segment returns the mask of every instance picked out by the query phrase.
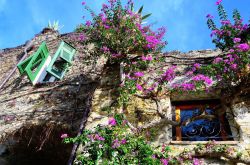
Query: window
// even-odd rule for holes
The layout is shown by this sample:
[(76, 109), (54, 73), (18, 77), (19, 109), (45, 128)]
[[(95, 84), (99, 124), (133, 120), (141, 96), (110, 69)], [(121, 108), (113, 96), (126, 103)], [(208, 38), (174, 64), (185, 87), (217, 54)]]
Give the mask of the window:
[(25, 69), (29, 63), (33, 56), (31, 56), (22, 61), (17, 65), (18, 69), (21, 74), (21, 75), (25, 73)]
[(49, 55), (49, 53), (45, 42), (43, 42), (35, 53), (23, 61), (18, 64), (17, 66), (19, 70), (20, 73), (22, 74), (26, 73), (31, 82), (33, 83), (36, 78), (39, 74), (39, 73), (43, 66)]
[(61, 42), (61, 43), (57, 51), (53, 57), (50, 64), (49, 65), (47, 69), (47, 72), (54, 76), (58, 79), (62, 79), (64, 76), (69, 66), (71, 65), (73, 57), (76, 51), (75, 48), (74, 48), (65, 42)]
[(175, 108), (174, 107), (173, 119), (176, 121), (181, 123), (180, 126), (173, 127), (173, 140), (180, 141), (207, 141), (211, 140), (220, 141), (232, 141), (233, 137), (231, 132), (229, 123), (226, 117), (226, 114), (219, 115), (219, 111), (218, 107), (220, 106), (220, 102), (217, 100), (207, 100), (205, 101), (201, 101), (179, 102), (173, 102), (172, 104)]

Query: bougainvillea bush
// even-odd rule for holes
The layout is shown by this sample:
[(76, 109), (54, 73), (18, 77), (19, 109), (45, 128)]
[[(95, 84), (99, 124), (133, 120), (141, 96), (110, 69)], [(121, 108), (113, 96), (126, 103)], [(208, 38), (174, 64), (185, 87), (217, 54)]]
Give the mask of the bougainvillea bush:
[(209, 65), (202, 67), (201, 71), (206, 74), (213, 77), (218, 81), (220, 86), (229, 87), (233, 85), (235, 86), (240, 84), (240, 83), (245, 81), (244, 79), (248, 77), (250, 72), (249, 71), (250, 57), (249, 53), (250, 47), (249, 45), (250, 33), (248, 32), (250, 27), (249, 24), (243, 24), (243, 20), (240, 15), (240, 13), (236, 10), (234, 10), (233, 15), (233, 21), (230, 21), (224, 8), (221, 1), (217, 1), (218, 11), (220, 19), (221, 26), (218, 28), (214, 22), (214, 17), (209, 14), (207, 16), (208, 20), (207, 22), (208, 26), (212, 31), (211, 36), (216, 46), (225, 52), (221, 56), (217, 57), (213, 60), (211, 65)]
[(124, 164), (144, 164), (150, 165), (163, 164), (165, 165), (170, 164), (178, 164), (182, 163), (191, 164), (195, 162), (199, 161), (189, 156), (185, 159), (185, 154), (179, 157), (173, 157), (168, 154), (172, 151), (169, 146), (163, 145), (157, 148), (152, 147), (148, 141), (142, 136), (135, 135), (134, 133), (128, 133), (129, 128), (127, 125), (127, 121), (120, 115), (115, 115), (115, 118), (111, 117), (108, 122), (108, 126), (98, 126), (91, 130), (85, 130), (81, 136), (73, 138), (65, 138), (64, 141), (66, 143), (79, 142), (83, 145), (83, 149), (77, 157), (77, 161), (75, 161), (75, 164), (84, 164), (88, 165), (101, 164), (107, 165)]
[(110, 165), (126, 164), (133, 165), (141, 164), (144, 165), (177, 165), (181, 164), (192, 165), (197, 165), (204, 164), (203, 160), (196, 159), (198, 157), (202, 156), (217, 155), (216, 157), (224, 156), (228, 158), (237, 159), (244, 163), (244, 159), (242, 157), (242, 152), (235, 149), (226, 145), (220, 145), (213, 141), (209, 142), (206, 144), (199, 144), (192, 150), (186, 149), (178, 155), (171, 155), (172, 150), (170, 147), (164, 144), (158, 147), (153, 147), (150, 143), (145, 137), (137, 135), (129, 131), (129, 126), (128, 128), (127, 122), (122, 115), (115, 115), (115, 117), (111, 117), (106, 125), (102, 126), (99, 125), (91, 130), (85, 130), (80, 136), (73, 138), (69, 138), (63, 137), (65, 143), (73, 143), (77, 142), (81, 143), (82, 147), (81, 152), (77, 156), (74, 164), (95, 165), (95, 164)]
[[(163, 161), (164, 157), (168, 157), (167, 153), (169, 150), (165, 149), (162, 153), (160, 152), (154, 151), (152, 147), (146, 142), (144, 138), (140, 136), (136, 136), (131, 133), (125, 133), (129, 130), (126, 124), (126, 120), (123, 120), (121, 116), (117, 115), (116, 114), (115, 118), (110, 118), (109, 121), (108, 126), (98, 126), (94, 129), (90, 131), (91, 130), (86, 130), (80, 137), (64, 139), (66, 143), (78, 141), (83, 145), (83, 150), (81, 154), (77, 158), (79, 164), (125, 164), (160, 164), (161, 160)], [(162, 159), (157, 159), (156, 157), (161, 158)]]
[(163, 41), (165, 32), (165, 28), (160, 28), (155, 32), (152, 30), (150, 25), (143, 25), (143, 19), (150, 15), (142, 16), (142, 7), (138, 11), (134, 11), (134, 4), (132, 0), (128, 0), (125, 6), (118, 0), (109, 0), (107, 4), (102, 4), (101, 14), (96, 14), (83, 2), (84, 8), (91, 13), (93, 19), (78, 27), (77, 31), (90, 38), (90, 42), (94, 42), (100, 53), (98, 55), (106, 55), (110, 63), (120, 64), (120, 82), (118, 90), (120, 95), (118, 99), (119, 105), (123, 112), (132, 97), (136, 97), (153, 100), (156, 104), (157, 108), (157, 113), (162, 120), (157, 121), (153, 121), (138, 128), (134, 126), (126, 119), (126, 115), (116, 115), (110, 119), (108, 124), (103, 126), (98, 126), (90, 130), (85, 130), (82, 135), (74, 138), (67, 138), (63, 137), (66, 143), (78, 142), (82, 144), (83, 148), (82, 153), (78, 153), (77, 157), (76, 164), (162, 164), (179, 164), (184, 163), (197, 165), (202, 163), (197, 157), (204, 156), (225, 157), (236, 162), (248, 162), (242, 159), (242, 154), (233, 149), (223, 145), (216, 145), (210, 142), (204, 145), (199, 145), (192, 151), (186, 150), (182, 153), (173, 157), (169, 154), (171, 149), (164, 145), (157, 148), (153, 147), (142, 132), (153, 127), (162, 122), (177, 126), (182, 124), (171, 120), (166, 116), (160, 104), (160, 97), (169, 95), (173, 92), (198, 92), (202, 91), (211, 92), (209, 90), (217, 87), (227, 89), (242, 85), (246, 86), (249, 81), (249, 38), (249, 24), (244, 24), (239, 13), (236, 9), (233, 14), (234, 24), (229, 20), (220, 0), (216, 2), (218, 9), (221, 25), (219, 29), (213, 21), (213, 16), (207, 15), (209, 28), (212, 30), (211, 36), (215, 45), (223, 51), (221, 55), (213, 59), (205, 65), (196, 63), (189, 67), (185, 73), (181, 73), (189, 78), (183, 82), (175, 82), (178, 66), (161, 66), (167, 56), (160, 52), (167, 42)]
[(147, 25), (143, 26), (141, 22), (149, 16), (149, 14), (143, 16), (142, 14), (143, 6), (137, 12), (133, 11), (134, 9), (134, 4), (132, 0), (128, 0), (126, 6), (123, 6), (120, 0), (109, 0), (107, 4), (102, 5), (101, 13), (96, 14), (89, 8), (85, 2), (82, 3), (86, 10), (90, 12), (92, 17), (92, 21), (88, 20), (85, 24), (80, 26), (77, 31), (84, 31), (91, 38), (91, 42), (94, 42), (102, 53), (106, 54), (111, 60), (116, 61), (124, 61), (128, 62), (127, 57), (132, 54), (138, 54), (159, 53), (166, 44), (166, 42), (162, 40), (165, 33), (165, 28), (160, 28), (156, 31), (151, 30), (151, 26)]

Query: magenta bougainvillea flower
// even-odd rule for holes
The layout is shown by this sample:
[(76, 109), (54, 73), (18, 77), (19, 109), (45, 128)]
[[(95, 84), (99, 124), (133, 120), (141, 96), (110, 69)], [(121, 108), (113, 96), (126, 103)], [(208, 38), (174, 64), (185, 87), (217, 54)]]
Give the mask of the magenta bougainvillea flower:
[(244, 44), (240, 44), (236, 47), (242, 51), (246, 52), (247, 51), (250, 49), (249, 45), (246, 43), (242, 43)]
[(113, 141), (112, 148), (116, 148), (120, 147), (121, 144), (120, 143), (118, 139), (116, 139)]
[(164, 74), (163, 73), (162, 79), (165, 81), (170, 81), (174, 79), (176, 75), (175, 72), (176, 66), (171, 66), (173, 67), (168, 68)]
[(100, 49), (105, 53), (109, 53), (110, 49), (106, 46), (104, 46)]
[(195, 89), (195, 85), (191, 83), (183, 83), (182, 85), (181, 83), (181, 88), (185, 91), (191, 91)]
[(61, 137), (63, 139), (68, 137), (68, 134), (62, 134)]
[(199, 82), (197, 81), (202, 81), (206, 83), (207, 85), (211, 85), (213, 81), (211, 80), (213, 79), (211, 79), (207, 76), (200, 74), (195, 76), (191, 79), (194, 81)]
[(90, 25), (91, 27), (91, 21), (87, 20), (89, 21), (86, 21), (85, 25), (89, 27)]
[(144, 75), (144, 73), (142, 72), (136, 72), (135, 71), (134, 76), (139, 77), (145, 76)]
[(114, 126), (117, 124), (115, 118), (111, 117), (108, 122), (109, 125)]
[(136, 87), (139, 91), (143, 91), (143, 87), (139, 84), (136, 84)]
[(121, 144), (126, 144), (127, 142), (127, 140), (126, 139), (122, 139), (121, 142)]
[(216, 3), (216, 5), (220, 5), (222, 2), (222, 0), (217, 0)]
[(242, 40), (239, 38), (235, 38), (233, 39), (234, 43), (238, 43)]
[(230, 20), (222, 20), (221, 23), (223, 25), (230, 25), (231, 24)]
[(163, 158), (162, 157), (161, 162), (163, 165), (168, 165), (168, 160)]
[(94, 137), (95, 140), (104, 141), (106, 139), (98, 134), (95, 134)]
[(215, 64), (219, 63), (223, 61), (223, 58), (219, 57), (218, 57), (214, 59), (213, 63)]
[(207, 14), (206, 18), (211, 19), (215, 18), (210, 14)]
[(85, 41), (87, 38), (85, 34), (83, 32), (81, 35), (80, 33), (79, 40), (80, 41)]
[(153, 59), (154, 58), (150, 55), (148, 56), (143, 56), (140, 58), (144, 61), (152, 61)]
[(193, 165), (200, 165), (201, 164), (199, 160), (200, 159), (194, 158), (193, 159)]
[(97, 141), (103, 141), (106, 139), (98, 134), (91, 134), (87, 136), (92, 142)]

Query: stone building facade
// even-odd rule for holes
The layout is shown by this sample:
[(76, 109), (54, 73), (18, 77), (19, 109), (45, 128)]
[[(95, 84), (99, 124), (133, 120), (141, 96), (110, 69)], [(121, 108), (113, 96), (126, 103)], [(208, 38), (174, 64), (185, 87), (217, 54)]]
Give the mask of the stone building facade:
[[(119, 82), (119, 66), (106, 65), (108, 60), (104, 57), (94, 58), (95, 49), (92, 44), (83, 44), (79, 41), (80, 35), (76, 33), (60, 34), (56, 31), (49, 29), (45, 29), (29, 41), (32, 42), (32, 48), (28, 53), (29, 56), (35, 52), (41, 43), (45, 41), (52, 57), (61, 41), (69, 43), (76, 48), (77, 52), (74, 58), (73, 63), (63, 80), (50, 83), (40, 84), (33, 86), (29, 81), (26, 76), (21, 76), (16, 70), (0, 91), (0, 160), (6, 164), (14, 164), (13, 161), (19, 161), (26, 156), (19, 153), (23, 151), (22, 149), (28, 146), (30, 152), (25, 152), (27, 158), (34, 155), (34, 159), (28, 160), (22, 164), (31, 164), (37, 159), (42, 159), (41, 164), (44, 164), (56, 159), (58, 155), (54, 154), (64, 147), (66, 151), (59, 155), (61, 163), (67, 161), (71, 148), (61, 144), (60, 135), (66, 132), (73, 136), (77, 133), (81, 123), (84, 123), (86, 129), (90, 129), (99, 124), (106, 124), (110, 115), (117, 110), (112, 106), (116, 103), (117, 93), (116, 89)], [(234, 105), (228, 108), (226, 115), (231, 133), (230, 138), (219, 141), (218, 143), (232, 145), (239, 149), (244, 149), (249, 152), (243, 153), (249, 156), (250, 152), (250, 101), (249, 97), (237, 98)], [(179, 105), (186, 104), (191, 101), (193, 105), (216, 101), (220, 101), (220, 91), (218, 88), (218, 92), (212, 93), (188, 94), (179, 94), (164, 97), (160, 101), (169, 118), (176, 118), (176, 110)], [(196, 63), (208, 63), (212, 58), (222, 54), (217, 50), (204, 50), (202, 51), (192, 51), (187, 53), (183, 53), (176, 51), (166, 54), (165, 66), (174, 64), (178, 65), (180, 74), (188, 65)], [(164, 144), (169, 144), (173, 150), (173, 154), (177, 154), (185, 148), (191, 148), (198, 143), (204, 143), (204, 141), (186, 140), (177, 140), (178, 129), (164, 123), (155, 129), (154, 139), (152, 143), (156, 146)], [(147, 100), (134, 97), (128, 105), (126, 115), (129, 121), (137, 126), (142, 125), (153, 119), (157, 119), (156, 106), (151, 100)], [(0, 79), (2, 83), (17, 64), (24, 54), (25, 44), (15, 48), (3, 49), (0, 53)], [(231, 164), (223, 158), (220, 160), (203, 160), (208, 164)], [(174, 81), (181, 81), (186, 77), (180, 76)], [(54, 150), (53, 155), (47, 150)], [(54, 157), (54, 158), (43, 159), (44, 157)], [(16, 155), (20, 156), (13, 160)], [(53, 143), (53, 147), (48, 145)]]

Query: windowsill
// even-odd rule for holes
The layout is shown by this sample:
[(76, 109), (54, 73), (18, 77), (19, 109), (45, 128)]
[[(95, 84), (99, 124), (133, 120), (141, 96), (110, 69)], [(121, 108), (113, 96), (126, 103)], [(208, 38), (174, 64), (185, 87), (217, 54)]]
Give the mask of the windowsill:
[[(209, 142), (210, 141), (170, 141), (170, 144), (183, 145), (190, 145), (201, 144), (205, 144)], [(216, 144), (225, 144), (232, 145), (236, 145), (240, 143), (239, 141), (216, 141)]]

